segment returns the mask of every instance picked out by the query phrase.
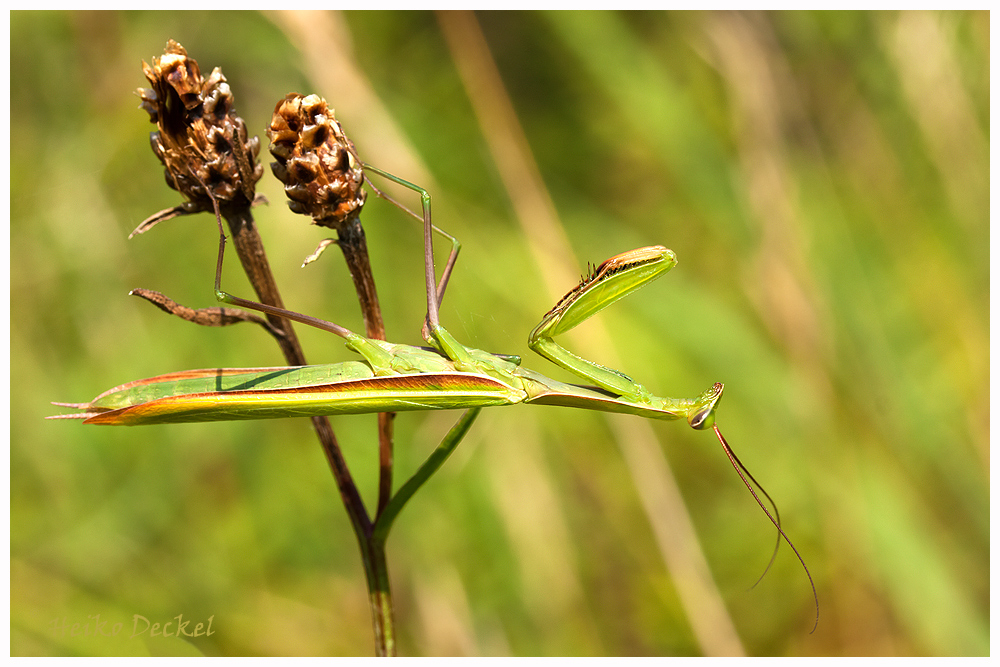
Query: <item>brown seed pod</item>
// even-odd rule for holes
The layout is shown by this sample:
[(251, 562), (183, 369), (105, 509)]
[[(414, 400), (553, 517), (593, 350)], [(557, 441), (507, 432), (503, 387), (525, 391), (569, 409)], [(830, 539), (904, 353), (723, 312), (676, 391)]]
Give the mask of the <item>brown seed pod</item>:
[(256, 161), (261, 147), (257, 136), (248, 139), (245, 122), (235, 114), (232, 93), (220, 68), (215, 68), (207, 80), (202, 77), (198, 63), (187, 55), (186, 50), (174, 40), (168, 40), (163, 56), (154, 58), (152, 66), (143, 61), (143, 70), (152, 88), (140, 88), (136, 91), (142, 101), (140, 106), (147, 111), (159, 130), (149, 135), (153, 151), (164, 165), (167, 184), (184, 195), (188, 202), (184, 207), (187, 211), (212, 210), (211, 195), (222, 205), (249, 206), (254, 199), (254, 189), (264, 170)]
[(364, 179), (362, 166), (353, 146), (325, 100), (319, 96), (290, 93), (276, 105), (267, 133), (271, 142), (270, 151), (277, 161), (271, 164), (272, 172), (284, 184), (290, 210), (311, 216), (315, 224), (338, 229), (348, 220), (359, 213), (365, 201), (366, 193), (361, 187)]

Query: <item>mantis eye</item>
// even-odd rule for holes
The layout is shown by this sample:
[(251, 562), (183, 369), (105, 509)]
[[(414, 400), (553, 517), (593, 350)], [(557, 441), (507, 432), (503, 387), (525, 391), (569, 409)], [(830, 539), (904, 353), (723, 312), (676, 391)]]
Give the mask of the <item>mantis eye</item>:
[(713, 426), (715, 422), (715, 412), (722, 394), (724, 387), (723, 383), (715, 383), (712, 388), (707, 391), (700, 396), (692, 407), (693, 411), (688, 413), (687, 419), (690, 426), (697, 430), (701, 430), (709, 428)]
[(715, 423), (714, 412), (714, 406), (710, 406), (689, 415), (688, 420), (689, 424), (693, 429), (702, 430), (710, 427)]

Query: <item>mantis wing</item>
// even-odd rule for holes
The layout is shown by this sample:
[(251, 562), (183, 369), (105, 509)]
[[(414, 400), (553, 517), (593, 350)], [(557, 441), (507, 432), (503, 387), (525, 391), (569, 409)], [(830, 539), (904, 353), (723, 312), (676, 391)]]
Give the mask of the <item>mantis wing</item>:
[(446, 372), (415, 373), (376, 377), (364, 362), (345, 362), (337, 364), (283, 368), (243, 369), (206, 369), (168, 374), (125, 384), (105, 392), (87, 404), (58, 404), (79, 409), (80, 413), (54, 416), (49, 418), (84, 419), (84, 424), (135, 425), (256, 419), (415, 410), (450, 409), (507, 405), (523, 401), (526, 396), (523, 391), (491, 377), (474, 373)]

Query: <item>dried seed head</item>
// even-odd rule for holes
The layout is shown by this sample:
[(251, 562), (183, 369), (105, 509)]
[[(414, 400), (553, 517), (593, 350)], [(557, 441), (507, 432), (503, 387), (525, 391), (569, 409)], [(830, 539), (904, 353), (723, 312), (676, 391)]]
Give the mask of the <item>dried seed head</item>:
[(153, 151), (164, 165), (167, 184), (185, 196), (191, 210), (212, 210), (211, 194), (222, 205), (249, 206), (254, 198), (254, 186), (263, 174), (263, 167), (256, 163), (260, 147), (258, 136), (248, 139), (245, 122), (234, 113), (232, 93), (220, 68), (215, 68), (207, 80), (203, 79), (197, 61), (188, 57), (184, 47), (172, 40), (168, 40), (163, 56), (154, 58), (152, 66), (143, 61), (143, 72), (153, 88), (137, 88), (141, 103), (159, 129), (149, 135)]
[(270, 165), (274, 174), (284, 184), (290, 210), (312, 216), (315, 224), (337, 229), (359, 212), (367, 196), (362, 188), (363, 171), (352, 144), (324, 99), (315, 95), (304, 96), (296, 93), (290, 93), (276, 105), (267, 133), (271, 141), (270, 152), (278, 161)]

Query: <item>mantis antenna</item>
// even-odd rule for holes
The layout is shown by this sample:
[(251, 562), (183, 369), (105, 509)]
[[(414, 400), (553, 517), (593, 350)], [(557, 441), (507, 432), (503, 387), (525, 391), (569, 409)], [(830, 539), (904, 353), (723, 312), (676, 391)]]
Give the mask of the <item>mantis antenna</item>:
[[(716, 423), (713, 428), (728, 457), (734, 468), (760, 507), (777, 529), (779, 534), (785, 541), (796, 555), (809, 580), (814, 599), (815, 613), (814, 625), (809, 634), (813, 634), (818, 626), (820, 610), (816, 586), (809, 570), (799, 552), (780, 525), (780, 520), (771, 515), (754, 490), (748, 478), (759, 488), (775, 509), (775, 515), (778, 514), (776, 505), (764, 489), (741, 462), (722, 434)], [(774, 560), (776, 554), (777, 546), (765, 571), (754, 585), (755, 587), (767, 572)]]

